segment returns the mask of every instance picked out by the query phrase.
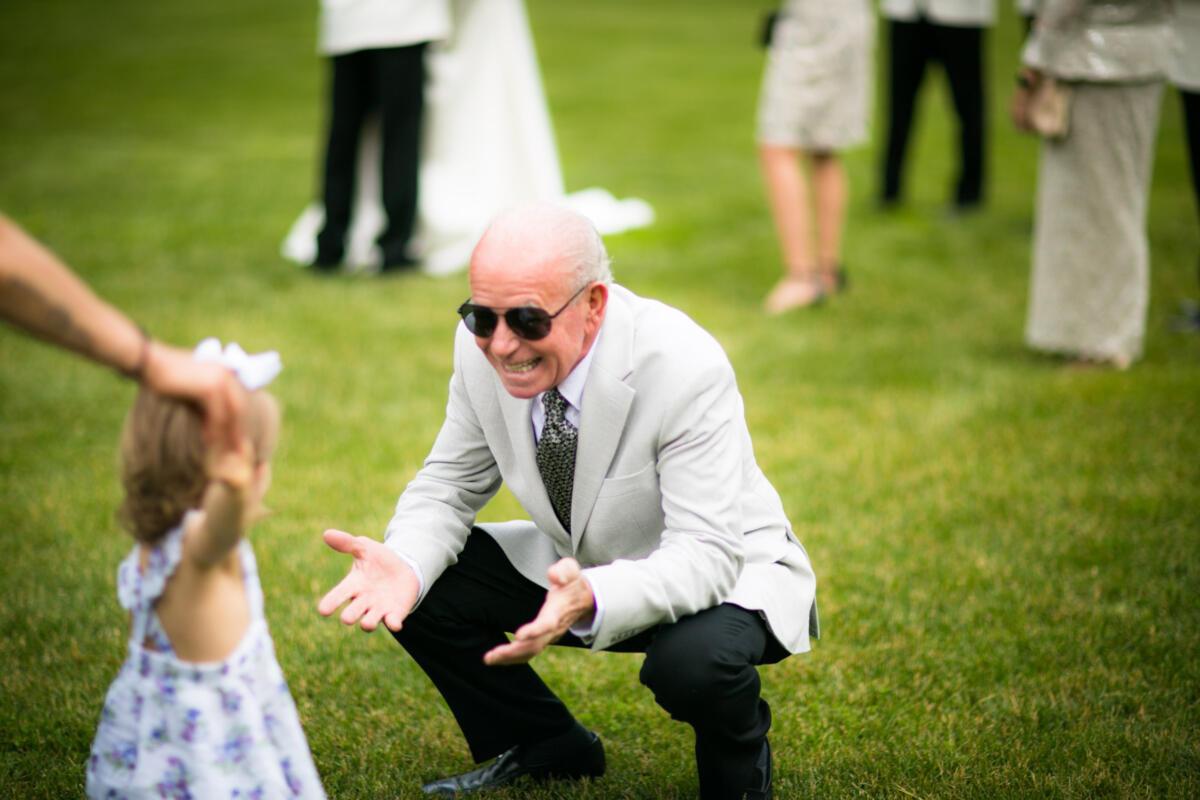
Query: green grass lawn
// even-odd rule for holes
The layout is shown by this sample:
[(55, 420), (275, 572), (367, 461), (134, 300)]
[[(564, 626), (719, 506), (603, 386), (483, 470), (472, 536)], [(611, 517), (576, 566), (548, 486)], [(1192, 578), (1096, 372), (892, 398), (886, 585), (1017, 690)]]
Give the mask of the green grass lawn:
[[(853, 291), (822, 309), (769, 320), (758, 309), (780, 266), (753, 150), (753, 117), (763, 57), (752, 40), (767, 2), (652, 0), (529, 3), (568, 189), (597, 185), (650, 200), (659, 215), (654, 227), (609, 240), (619, 281), (684, 309), (722, 340), (737, 370), (760, 463), (777, 487), (818, 572), (824, 636), (812, 653), (763, 670), (764, 693), (773, 706), (777, 797), (1197, 797), (1200, 787), (1200, 338), (1168, 331), (1178, 300), (1195, 295), (1199, 236), (1175, 91), (1165, 94), (1151, 209), (1152, 293), (1145, 359), (1126, 373), (1068, 367), (1022, 348), (1037, 143), (1012, 132), (1004, 114), (1020, 41), (1009, 3), (990, 40), (990, 208), (960, 221), (942, 215), (953, 171), (953, 125), (941, 76), (927, 84), (911, 165), (910, 205), (892, 216), (872, 210), (882, 114), (872, 144), (847, 156), (854, 191), (845, 246)], [(211, 334), (282, 352), (286, 369), (274, 388), (286, 411), (269, 519), (254, 531), (275, 642), (329, 794), (349, 798), (417, 797), (420, 782), (470, 765), (455, 724), (426, 678), (388, 636), (353, 633), (315, 614), (315, 602), (347, 567), (318, 538), (327, 525), (377, 537), (442, 421), (455, 307), (467, 293), (465, 276), (316, 279), (277, 257), (277, 244), (315, 185), (324, 71), (314, 52), (316, 2), (0, 2), (0, 207), (53, 247), (91, 283), (163, 339), (186, 344)], [(84, 764), (104, 693), (123, 657), (126, 622), (115, 600), (115, 565), (131, 545), (116, 526), (115, 438), (134, 389), (113, 375), (3, 328), (0, 344), (0, 796), (58, 799), (82, 794)], [(669, 720), (637, 682), (638, 657), (569, 651), (540, 657), (541, 672), (609, 748), (609, 775), (586, 786), (501, 792), (494, 797), (689, 798), (697, 793), (689, 730)], [(493, 520), (522, 513), (504, 493), (484, 513)]]

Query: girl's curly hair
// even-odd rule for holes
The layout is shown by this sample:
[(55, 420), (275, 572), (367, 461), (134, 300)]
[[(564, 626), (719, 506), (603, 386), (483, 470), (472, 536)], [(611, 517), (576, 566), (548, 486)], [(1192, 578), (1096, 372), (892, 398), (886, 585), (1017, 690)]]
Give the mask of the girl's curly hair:
[(205, 461), (205, 447), (202, 433), (203, 421), (199, 410), (186, 402), (163, 396), (143, 387), (139, 391), (126, 420), (120, 441), (121, 479), (125, 495), (117, 515), (122, 525), (138, 542), (153, 543), (178, 524), (187, 510), (198, 507), (208, 482)]

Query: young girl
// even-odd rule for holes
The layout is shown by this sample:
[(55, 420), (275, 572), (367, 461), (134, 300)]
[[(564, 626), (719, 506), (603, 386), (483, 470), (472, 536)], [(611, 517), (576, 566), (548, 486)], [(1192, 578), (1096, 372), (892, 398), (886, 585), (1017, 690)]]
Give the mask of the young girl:
[(220, 439), (206, 449), (202, 436), (202, 420), (195, 408), (143, 388), (138, 394), (122, 435), (123, 524), (138, 542), (117, 571), (120, 604), (130, 611), (132, 626), (127, 659), (108, 692), (87, 769), (87, 794), (93, 798), (325, 798), (294, 705), (276, 658), (263, 613), (263, 600), (253, 552), (242, 534), (258, 514), (271, 478), (270, 461), (279, 428), (279, 409), (269, 393), (254, 390), (247, 398), (245, 429), (249, 438), (235, 448)]

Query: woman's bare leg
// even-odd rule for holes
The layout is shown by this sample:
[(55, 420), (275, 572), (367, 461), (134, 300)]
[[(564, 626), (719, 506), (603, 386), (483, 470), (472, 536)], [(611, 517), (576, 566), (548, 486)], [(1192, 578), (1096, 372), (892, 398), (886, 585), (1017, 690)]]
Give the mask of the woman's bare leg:
[(809, 160), (814, 193), (817, 236), (817, 263), (825, 292), (835, 292), (838, 288), (838, 271), (841, 265), (841, 248), (847, 200), (847, 179), (842, 161), (836, 152), (827, 151), (811, 153)]
[(812, 233), (812, 211), (809, 200), (809, 188), (800, 168), (799, 150), (773, 145), (759, 145), (760, 163), (785, 267), (785, 275), (766, 299), (766, 309), (773, 314), (818, 302), (823, 294), (820, 284), (815, 279), (817, 272), (817, 260)]

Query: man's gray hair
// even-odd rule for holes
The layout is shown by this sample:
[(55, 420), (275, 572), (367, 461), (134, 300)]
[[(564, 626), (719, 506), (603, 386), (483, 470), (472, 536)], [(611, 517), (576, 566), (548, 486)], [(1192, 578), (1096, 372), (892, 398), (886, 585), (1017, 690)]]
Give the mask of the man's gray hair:
[(611, 262), (601, 237), (592, 223), (587, 217), (564, 206), (546, 202), (538, 202), (510, 208), (494, 218), (481, 240), (480, 245), (491, 239), (528, 252), (539, 252), (555, 260), (561, 259), (574, 267), (574, 274), (569, 282), (572, 290), (593, 282), (612, 283)]
[(576, 275), (575, 286), (581, 286), (595, 282), (612, 284), (611, 260), (600, 235), (590, 220), (582, 215), (569, 211), (571, 217), (564, 217), (558, 232), (561, 236), (564, 255), (575, 265)]

